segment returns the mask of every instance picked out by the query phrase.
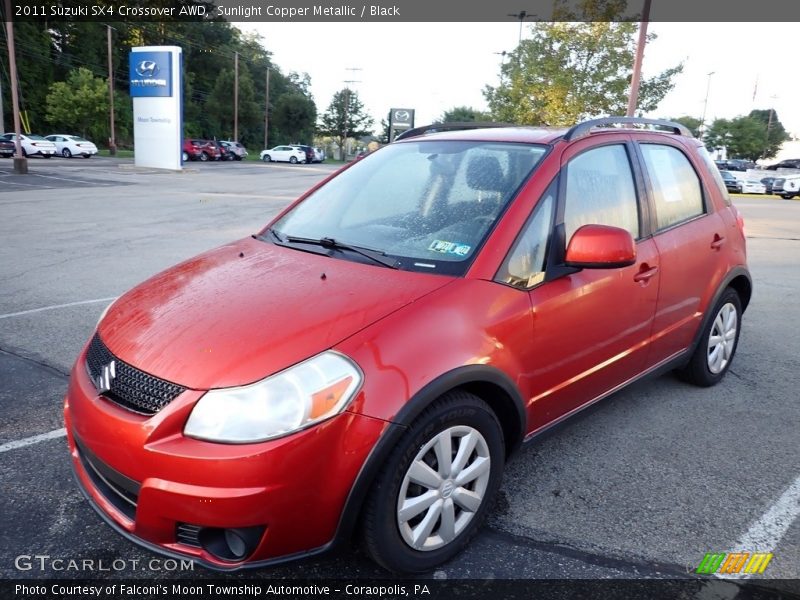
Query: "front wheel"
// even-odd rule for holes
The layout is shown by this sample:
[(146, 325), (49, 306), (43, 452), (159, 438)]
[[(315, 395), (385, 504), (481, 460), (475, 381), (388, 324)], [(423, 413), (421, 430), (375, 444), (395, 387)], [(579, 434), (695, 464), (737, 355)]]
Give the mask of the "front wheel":
[(72, 157), (72, 153), (71, 152), (68, 148), (64, 148), (62, 151), (62, 156), (65, 158), (70, 158)]
[(477, 531), (487, 512), (501, 479), (505, 456), (502, 430), (495, 415), (486, 403), (473, 394), (458, 391), (448, 393), (424, 411), (411, 425), (396, 446), (373, 485), (365, 504), (363, 523), (364, 546), (371, 557), (384, 568), (396, 572), (425, 572), (450, 559), (462, 550)]
[(741, 329), (741, 317), (742, 313), (741, 300), (737, 292), (728, 287), (714, 306), (711, 319), (704, 327), (697, 347), (688, 364), (678, 373), (681, 378), (686, 381), (702, 387), (709, 387), (719, 382), (728, 370), (735, 354)]
[(262, 156), (262, 161), (265, 162), (271, 162), (272, 160), (269, 154)]
[(182, 151), (182, 161), (184, 162), (188, 162), (190, 157), (189, 158), (189, 154), (185, 151)]

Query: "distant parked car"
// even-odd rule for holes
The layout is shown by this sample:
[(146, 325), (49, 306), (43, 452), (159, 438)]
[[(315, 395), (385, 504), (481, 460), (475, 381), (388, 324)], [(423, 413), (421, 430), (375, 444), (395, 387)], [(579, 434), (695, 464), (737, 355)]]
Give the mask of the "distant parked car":
[(0, 156), (7, 158), (12, 157), (15, 151), (15, 142), (5, 139), (0, 139)]
[(201, 161), (216, 160), (220, 157), (220, 152), (214, 142), (208, 140), (198, 139), (184, 139), (182, 151), (182, 160), (185, 162), (191, 160), (197, 160)]
[(220, 143), (228, 149), (232, 153), (234, 160), (241, 160), (247, 157), (248, 153), (246, 149), (240, 142), (228, 140), (222, 140)]
[[(32, 134), (21, 134), (20, 138), (23, 156), (31, 156), (38, 155), (50, 159), (56, 152), (56, 146), (50, 141), (40, 135)], [(4, 133), (0, 138), (14, 142), (16, 139), (16, 133)]]
[(70, 158), (74, 156), (81, 156), (88, 159), (99, 152), (96, 145), (90, 141), (78, 136), (62, 134), (51, 134), (44, 138), (54, 143), (56, 147), (57, 153), (61, 155), (65, 158)]
[(294, 144), (293, 147), (299, 148), (304, 151), (305, 155), (305, 162), (308, 164), (313, 163), (315, 159), (315, 152), (313, 148), (307, 145)]
[(773, 194), (773, 183), (777, 177), (765, 177), (760, 180), (765, 186), (765, 194)]
[(324, 149), (320, 147), (314, 147), (313, 150), (314, 150), (315, 158), (314, 162), (318, 162), (320, 163), (324, 162), (326, 157)]
[(729, 160), (715, 161), (715, 164), (722, 170), (743, 172), (752, 169), (756, 168), (755, 162), (742, 159), (727, 159)]
[(729, 171), (725, 170), (721, 170), (720, 173), (727, 189), (729, 192), (740, 193), (742, 192), (742, 182), (734, 177)]
[(307, 157), (306, 152), (299, 147), (284, 145), (282, 146), (277, 146), (271, 149), (261, 151), (260, 156), (261, 160), (265, 162), (289, 162), (293, 164), (306, 161)]
[(800, 175), (790, 175), (776, 179), (773, 183), (773, 193), (785, 199), (790, 199), (800, 195)]
[(741, 182), (742, 186), (742, 193), (751, 194), (766, 194), (766, 187), (760, 180), (756, 179), (748, 179)]
[(783, 168), (790, 169), (800, 169), (800, 159), (787, 159), (781, 161), (777, 163), (766, 167), (767, 170), (775, 170)]
[(216, 160), (223, 161), (231, 161), (235, 160), (234, 156), (230, 149), (220, 141), (216, 140), (209, 142), (217, 149), (218, 153)]

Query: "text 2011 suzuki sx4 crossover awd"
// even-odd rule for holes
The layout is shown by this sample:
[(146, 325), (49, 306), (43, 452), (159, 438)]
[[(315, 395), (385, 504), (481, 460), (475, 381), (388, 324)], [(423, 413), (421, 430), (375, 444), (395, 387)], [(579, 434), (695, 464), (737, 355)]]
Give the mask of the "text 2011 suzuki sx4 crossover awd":
[(680, 124), (608, 117), (563, 130), (506, 127), (432, 132), (423, 128), (336, 173), (286, 209), (258, 234), (200, 255), (151, 278), (120, 297), (109, 308), (73, 368), (64, 409), (69, 445), (78, 482), (93, 506), (116, 530), (147, 548), (221, 569), (263, 565), (319, 553), (358, 532), (369, 554), (382, 566), (400, 572), (425, 571), (453, 557), (474, 535), (490, 505), (509, 453), (547, 428), (646, 374), (673, 369), (700, 386), (717, 384), (731, 365), (751, 291), (742, 221), (705, 149)]

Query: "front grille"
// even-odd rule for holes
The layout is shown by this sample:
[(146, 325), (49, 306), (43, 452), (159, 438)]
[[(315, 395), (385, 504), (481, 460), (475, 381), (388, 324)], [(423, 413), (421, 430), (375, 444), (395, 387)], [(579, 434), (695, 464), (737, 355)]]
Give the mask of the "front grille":
[(199, 534), (202, 528), (201, 526), (184, 523), (178, 523), (176, 529), (176, 541), (181, 544), (194, 547), (200, 548), (201, 544), (199, 540)]
[(93, 382), (97, 382), (100, 377), (104, 367), (113, 361), (115, 365), (115, 376), (111, 381), (110, 390), (103, 392), (103, 396), (115, 403), (127, 409), (140, 414), (153, 415), (163, 408), (186, 389), (182, 386), (163, 380), (148, 374), (116, 358), (108, 349), (96, 333), (91, 341), (87, 352), (86, 363), (87, 370)]
[(130, 519), (134, 521), (140, 487), (139, 483), (123, 475), (104, 463), (85, 447), (76, 435), (74, 438), (82, 466), (97, 490), (111, 504)]

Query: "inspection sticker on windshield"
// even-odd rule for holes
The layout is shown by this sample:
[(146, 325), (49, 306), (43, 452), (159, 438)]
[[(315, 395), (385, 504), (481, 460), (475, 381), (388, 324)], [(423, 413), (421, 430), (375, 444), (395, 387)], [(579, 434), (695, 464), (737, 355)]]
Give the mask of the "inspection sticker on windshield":
[(465, 256), (469, 253), (471, 246), (464, 244), (439, 240), (434, 240), (430, 245), (428, 249), (433, 252), (449, 254), (454, 254), (460, 256)]

